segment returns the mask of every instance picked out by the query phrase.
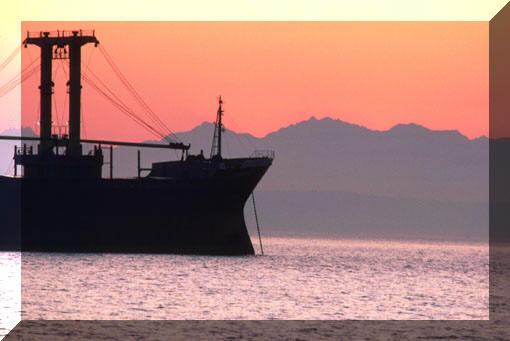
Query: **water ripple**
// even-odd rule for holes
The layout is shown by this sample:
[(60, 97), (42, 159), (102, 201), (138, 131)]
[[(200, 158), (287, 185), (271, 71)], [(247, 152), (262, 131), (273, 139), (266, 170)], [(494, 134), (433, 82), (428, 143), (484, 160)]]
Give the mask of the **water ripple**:
[(265, 242), (266, 256), (232, 257), (218, 257), (163, 255), (113, 255), (107, 254), (75, 255), (23, 253), (21, 263), (23, 274), (23, 319), (281, 319), (403, 319), (489, 319), (489, 250), (486, 244), (470, 244), (345, 240), (317, 240), (269, 238)]

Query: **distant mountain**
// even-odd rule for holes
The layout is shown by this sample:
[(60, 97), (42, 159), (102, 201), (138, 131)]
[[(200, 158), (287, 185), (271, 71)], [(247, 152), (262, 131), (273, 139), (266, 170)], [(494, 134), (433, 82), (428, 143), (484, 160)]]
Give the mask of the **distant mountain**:
[(1, 135), (14, 136), (19, 136), (34, 137), (39, 136), (29, 127), (22, 127), (21, 129), (13, 128), (8, 129), (2, 132), (1, 131)]
[(392, 197), (457, 201), (488, 201), (488, 168), (489, 162), (488, 139), (470, 140), (455, 131), (433, 131), (414, 124), (398, 125), (387, 131), (374, 131), (337, 120), (327, 119), (317, 120), (312, 118), (267, 135), (263, 140), (277, 150), (278, 154), (274, 167), (265, 179), (263, 184), (264, 188), (274, 190), (296, 189), (303, 190), (337, 190)]
[[(330, 118), (318, 120), (313, 117), (308, 120), (275, 131), (262, 138), (257, 138), (249, 134), (239, 134), (227, 129), (224, 136), (224, 155), (230, 157), (250, 155), (254, 150), (270, 148), (276, 150), (276, 158), (272, 167), (259, 186), (259, 190), (344, 191), (372, 195), (430, 200), (479, 202), (488, 201), (489, 143), (486, 137), (470, 140), (456, 131), (434, 131), (415, 124), (399, 124), (386, 131), (376, 131)], [(178, 138), (186, 143), (191, 143), (191, 153), (198, 153), (202, 150), (209, 156), (214, 124), (205, 122), (189, 131), (176, 134)], [(115, 174), (119, 176), (133, 176), (136, 172), (136, 152), (132, 149), (118, 147), (114, 154), (117, 167)], [(179, 157), (173, 152), (154, 150), (143, 150), (142, 155), (143, 166), (149, 166), (152, 161)]]

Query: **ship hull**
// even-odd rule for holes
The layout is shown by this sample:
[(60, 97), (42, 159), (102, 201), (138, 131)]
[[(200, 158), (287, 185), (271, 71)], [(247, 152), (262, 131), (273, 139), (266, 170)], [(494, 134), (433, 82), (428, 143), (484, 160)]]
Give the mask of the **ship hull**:
[(199, 177), (111, 179), (37, 179), (0, 177), (0, 220), (8, 222), (2, 227), (0, 249), (38, 252), (103, 253), (154, 253), (232, 255), (249, 255), (255, 253), (244, 221), (244, 206), (249, 196), (272, 162), (261, 158), (249, 167), (219, 170), (210, 176)]

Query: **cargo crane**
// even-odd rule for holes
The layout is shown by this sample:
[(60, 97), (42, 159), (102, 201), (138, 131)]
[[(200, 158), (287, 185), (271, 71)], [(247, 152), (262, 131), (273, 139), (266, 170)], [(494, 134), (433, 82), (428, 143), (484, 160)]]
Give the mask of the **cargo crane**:
[[(154, 144), (101, 140), (93, 140), (81, 139), (81, 75), (81, 46), (92, 43), (97, 47), (99, 43), (94, 32), (78, 31), (40, 32), (36, 33), (27, 32), (27, 37), (23, 42), (23, 46), (34, 45), (39, 47), (41, 51), (40, 110), (40, 137), (34, 137), (0, 136), (0, 139), (9, 140), (35, 140), (39, 141), (37, 153), (33, 153), (33, 149), (21, 148), (15, 148), (14, 163), (15, 175), (17, 175), (17, 165), (23, 166), (24, 177), (78, 177), (97, 178), (101, 177), (103, 162), (103, 155), (101, 145), (110, 145), (110, 174), (112, 174), (113, 162), (112, 157), (113, 145), (122, 145), (127, 146), (176, 149), (186, 151), (191, 147), (182, 143)], [(52, 128), (52, 97), (54, 84), (52, 80), (52, 63), (53, 59), (69, 59), (69, 135), (64, 134), (60, 136), (51, 134)], [(82, 143), (98, 144), (90, 155), (82, 155)], [(59, 153), (59, 147), (63, 147), (63, 153)]]

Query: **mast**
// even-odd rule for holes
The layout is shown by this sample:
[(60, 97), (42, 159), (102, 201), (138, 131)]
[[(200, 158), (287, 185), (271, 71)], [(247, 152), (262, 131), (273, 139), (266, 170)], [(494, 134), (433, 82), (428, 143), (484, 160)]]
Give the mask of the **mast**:
[(218, 152), (217, 154), (220, 158), (222, 155), (221, 156), (222, 153), (221, 151), (222, 147), (222, 142), (221, 142), (223, 126), (222, 125), (222, 117), (223, 113), (222, 106), (222, 99), (220, 95), (219, 100), (219, 106), (217, 114), (218, 120)]
[(222, 141), (222, 132), (223, 128), (222, 121), (223, 112), (222, 105), (223, 101), (221, 96), (219, 96), (219, 103), (216, 120), (214, 132), (213, 136), (213, 140), (210, 157), (213, 158), (213, 157), (220, 158), (222, 157)]
[(71, 155), (82, 155), (82, 147), (80, 143), (81, 127), (81, 87), (81, 47), (89, 41), (91, 42), (95, 40), (82, 39), (85, 38), (78, 36), (78, 31), (73, 31), (69, 41), (69, 112), (69, 148), (68, 153)]

